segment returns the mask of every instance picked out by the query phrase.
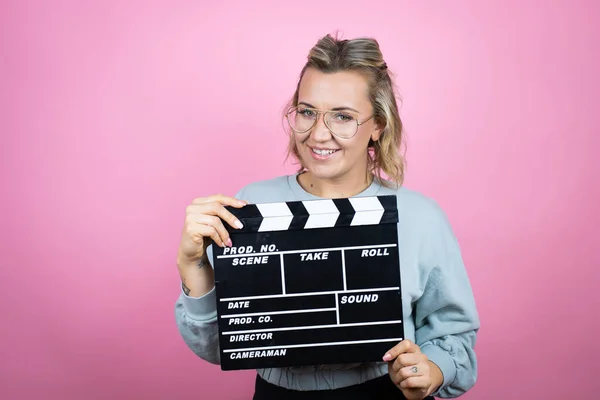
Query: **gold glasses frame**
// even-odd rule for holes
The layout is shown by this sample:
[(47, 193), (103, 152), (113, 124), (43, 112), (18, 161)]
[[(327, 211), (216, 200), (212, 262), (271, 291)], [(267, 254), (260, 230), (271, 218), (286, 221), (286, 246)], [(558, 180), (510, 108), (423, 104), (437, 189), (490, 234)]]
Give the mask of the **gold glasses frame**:
[(352, 114), (356, 122), (356, 128), (354, 133), (350, 136), (341, 136), (335, 133), (329, 125), (325, 116), (330, 113), (336, 113), (344, 111), (342, 110), (323, 110), (310, 107), (304, 107), (308, 110), (314, 111), (317, 115), (312, 125), (308, 129), (301, 131), (294, 128), (289, 118), (291, 114), (299, 108), (299, 106), (290, 107), (286, 113), (286, 119), (290, 128), (295, 132), (301, 134), (308, 132), (314, 128), (321, 115), (323, 116), (323, 121), (328, 130), (334, 135), (342, 139), (350, 139), (356, 135), (360, 126), (372, 119), (376, 115), (374, 114), (369, 117), (361, 122), (355, 114), (357, 114), (353, 112), (349, 112), (349, 114)]

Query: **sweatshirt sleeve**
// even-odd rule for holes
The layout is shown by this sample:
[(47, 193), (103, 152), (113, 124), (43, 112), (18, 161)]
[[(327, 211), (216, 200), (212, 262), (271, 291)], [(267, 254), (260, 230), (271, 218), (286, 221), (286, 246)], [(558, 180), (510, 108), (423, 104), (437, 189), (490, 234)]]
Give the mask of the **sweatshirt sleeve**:
[(424, 292), (415, 304), (415, 336), (416, 342), (431, 361), (439, 367), (443, 374), (443, 383), (432, 395), (442, 398), (456, 398), (474, 386), (477, 378), (477, 362), (474, 348), (480, 323), (471, 286), (465, 268), (457, 240), (443, 211), (434, 203), (433, 218), (428, 220), (420, 251), (421, 268), (426, 274), (422, 277), (424, 284)]
[(219, 338), (218, 334), (215, 287), (211, 291), (200, 297), (191, 297), (185, 294), (181, 288), (180, 294), (175, 305), (175, 318), (178, 329), (186, 345), (200, 358), (213, 364), (220, 364)]
[[(180, 284), (180, 292), (175, 304), (175, 318), (178, 329), (185, 343), (197, 356), (206, 361), (216, 365), (220, 364), (220, 355), (219, 336), (217, 316), (217, 307), (216, 290), (214, 286), (211, 291), (199, 297), (190, 297), (183, 292), (183, 288)], [(234, 197), (238, 199), (245, 200), (246, 188), (244, 187), (236, 193)], [(212, 245), (207, 246), (207, 254), (210, 264), (214, 266), (213, 259)]]

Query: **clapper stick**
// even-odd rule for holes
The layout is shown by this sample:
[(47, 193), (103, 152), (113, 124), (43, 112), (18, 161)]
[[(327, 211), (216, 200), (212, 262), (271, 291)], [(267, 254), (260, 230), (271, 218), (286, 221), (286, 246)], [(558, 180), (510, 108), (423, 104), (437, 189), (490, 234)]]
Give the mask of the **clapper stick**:
[(397, 227), (398, 219), (396, 195), (341, 199), (249, 204), (242, 208), (227, 207), (245, 226), (238, 231), (225, 224), (231, 236), (233, 247), (214, 247), (216, 297), (222, 370), (231, 370), (375, 361), (381, 361), (384, 352), (404, 338)]

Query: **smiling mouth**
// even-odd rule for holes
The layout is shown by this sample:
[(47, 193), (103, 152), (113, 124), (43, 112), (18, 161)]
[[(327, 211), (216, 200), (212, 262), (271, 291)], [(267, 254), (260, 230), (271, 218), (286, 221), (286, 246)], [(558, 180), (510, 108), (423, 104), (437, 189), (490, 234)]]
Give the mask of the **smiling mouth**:
[(317, 149), (310, 147), (312, 148), (310, 148), (312, 152), (320, 156), (327, 156), (331, 155), (336, 152), (340, 150), (339, 149), (333, 150), (329, 150)]

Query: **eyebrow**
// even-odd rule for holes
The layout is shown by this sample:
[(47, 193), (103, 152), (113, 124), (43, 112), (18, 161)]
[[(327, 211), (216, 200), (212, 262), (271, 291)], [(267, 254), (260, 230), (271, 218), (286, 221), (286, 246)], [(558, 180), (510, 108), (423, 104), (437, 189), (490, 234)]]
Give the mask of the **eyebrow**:
[[(359, 114), (361, 113), (357, 110), (350, 107), (337, 107), (330, 110), (335, 111), (351, 110)], [(314, 109), (318, 108), (306, 102), (299, 102), (298, 105), (302, 104), (310, 108), (316, 108)]]

